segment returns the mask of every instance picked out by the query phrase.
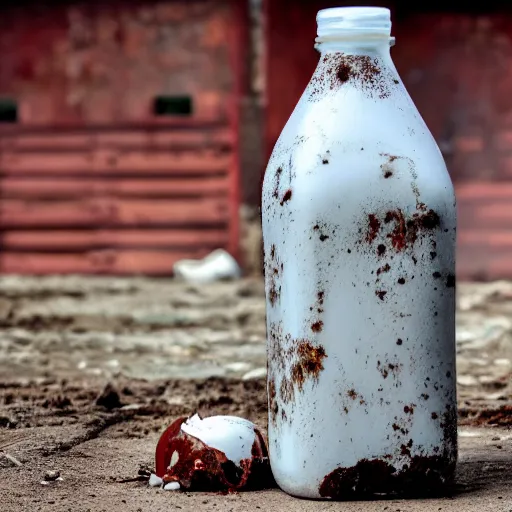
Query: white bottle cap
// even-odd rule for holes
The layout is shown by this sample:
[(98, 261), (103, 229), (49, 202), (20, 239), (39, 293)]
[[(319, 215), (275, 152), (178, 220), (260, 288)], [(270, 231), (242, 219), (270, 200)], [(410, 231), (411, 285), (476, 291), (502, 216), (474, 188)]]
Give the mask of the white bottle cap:
[(364, 36), (389, 38), (391, 31), (390, 9), (378, 7), (340, 7), (320, 10), (317, 15), (317, 23), (318, 27), (317, 32), (318, 38), (330, 38), (338, 36), (344, 37), (357, 36)]

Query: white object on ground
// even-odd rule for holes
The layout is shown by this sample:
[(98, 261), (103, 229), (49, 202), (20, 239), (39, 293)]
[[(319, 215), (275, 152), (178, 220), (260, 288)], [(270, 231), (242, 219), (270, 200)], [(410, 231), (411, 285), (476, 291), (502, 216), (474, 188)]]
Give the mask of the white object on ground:
[(174, 275), (189, 282), (200, 283), (205, 283), (228, 279), (235, 279), (241, 277), (241, 270), (235, 259), (223, 249), (217, 249), (201, 260), (196, 260), (186, 259), (176, 262), (173, 267)]
[(162, 485), (163, 483), (163, 479), (154, 474), (151, 474), (149, 480), (149, 486), (154, 487), (158, 487)]
[(181, 429), (185, 433), (198, 439), (208, 446), (216, 449), (224, 453), (228, 459), (232, 461), (239, 466), (241, 461), (245, 459), (252, 459), (251, 450), (256, 438), (255, 425), (251, 422), (242, 418), (230, 416), (213, 416), (202, 419), (196, 414), (182, 424)]
[(180, 484), (177, 482), (170, 482), (163, 487), (164, 490), (169, 491), (176, 491), (180, 489)]
[(256, 368), (250, 371), (243, 375), (242, 380), (250, 380), (264, 378), (267, 376), (267, 371), (265, 367), (259, 367), (261, 368)]

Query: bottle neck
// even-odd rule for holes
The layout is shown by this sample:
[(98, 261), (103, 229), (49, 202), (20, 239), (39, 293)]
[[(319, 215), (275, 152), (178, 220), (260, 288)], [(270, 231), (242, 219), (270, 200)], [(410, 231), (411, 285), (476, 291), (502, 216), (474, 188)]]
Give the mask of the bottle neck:
[(395, 44), (395, 39), (388, 37), (344, 37), (340, 35), (333, 36), (317, 37), (315, 41), (315, 48), (320, 54), (333, 53), (343, 53), (349, 55), (372, 55), (386, 57), (390, 57), (390, 48)]

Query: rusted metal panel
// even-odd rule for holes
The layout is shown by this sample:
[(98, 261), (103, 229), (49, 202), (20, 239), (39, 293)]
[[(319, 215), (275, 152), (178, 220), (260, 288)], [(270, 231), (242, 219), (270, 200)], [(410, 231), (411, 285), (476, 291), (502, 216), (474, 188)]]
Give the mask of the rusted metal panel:
[(169, 229), (129, 229), (125, 230), (107, 229), (77, 230), (49, 230), (39, 231), (35, 230), (11, 231), (5, 231), (2, 235), (2, 245), (4, 251), (39, 251), (86, 251), (103, 247), (122, 248), (134, 248), (141, 247), (165, 249), (180, 247), (198, 249), (224, 247), (229, 240), (226, 231), (222, 229)]
[(107, 249), (82, 253), (42, 253), (4, 252), (1, 261), (1, 269), (3, 273), (56, 274), (76, 273), (81, 274), (132, 274), (171, 275), (173, 263), (183, 258), (202, 257), (207, 254), (207, 249), (195, 250), (188, 249), (182, 250), (155, 251), (147, 250), (122, 250)]
[[(248, 4), (242, 0), (187, 2), (181, 0), (90, 3), (72, 1), (47, 5), (29, 1), (22, 6), (11, 6), (2, 10), (0, 41), (6, 51), (0, 65), (0, 93), (18, 100), (19, 124), (0, 127), (0, 189), (3, 199), (0, 211), (3, 251), (0, 255), (0, 272), (50, 273), (55, 272), (170, 274), (175, 259), (201, 257), (219, 246), (238, 256), (239, 162), (239, 109), (247, 74), (247, 38)], [(159, 118), (153, 114), (153, 101), (157, 95), (190, 95), (194, 104), (190, 118)], [(192, 25), (198, 29), (190, 38)]]
[(0, 187), (3, 199), (64, 199), (85, 197), (95, 195), (108, 195), (114, 197), (130, 197), (134, 198), (165, 197), (169, 198), (211, 196), (227, 196), (228, 190), (228, 176), (211, 176), (191, 178), (186, 177), (173, 179), (163, 178), (150, 179), (146, 178), (108, 178), (101, 180), (77, 177), (73, 178), (49, 178), (8, 176), (0, 179)]
[(32, 227), (46, 228), (51, 227), (109, 225), (122, 227), (127, 226), (198, 225), (217, 225), (228, 221), (228, 206), (225, 200), (220, 198), (204, 198), (199, 200), (157, 199), (146, 200), (116, 199), (105, 196), (91, 199), (82, 199), (75, 201), (55, 201), (49, 202), (5, 200), (0, 204), (0, 216), (4, 229), (19, 227), (27, 228)]

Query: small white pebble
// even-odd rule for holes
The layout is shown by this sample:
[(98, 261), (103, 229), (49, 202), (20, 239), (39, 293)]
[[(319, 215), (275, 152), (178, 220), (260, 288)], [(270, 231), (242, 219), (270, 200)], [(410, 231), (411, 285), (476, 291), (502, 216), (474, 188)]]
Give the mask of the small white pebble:
[(87, 362), (85, 361), (80, 361), (77, 366), (78, 369), (81, 370), (85, 369), (87, 366)]
[(465, 438), (474, 437), (480, 437), (481, 435), (480, 433), (473, 431), (463, 430), (459, 430), (458, 433), (459, 437), (467, 437)]
[(161, 478), (154, 474), (151, 474), (149, 480), (149, 486), (154, 487), (158, 487), (162, 485), (163, 484), (163, 480)]
[(470, 375), (459, 375), (457, 378), (457, 383), (462, 386), (473, 386), (478, 384), (478, 381), (474, 376)]
[(261, 368), (257, 368), (250, 371), (243, 375), (242, 380), (248, 380), (264, 378), (267, 376), (267, 372), (266, 368), (262, 367)]
[(169, 491), (176, 491), (180, 489), (180, 484), (177, 482), (170, 482), (163, 487), (164, 490)]
[(511, 365), (511, 361), (508, 359), (502, 358), (500, 359), (496, 359), (494, 360), (494, 364), (498, 366), (509, 366)]
[(49, 482), (48, 481), (44, 481), (44, 480), (40, 482), (40, 484), (45, 486), (49, 485)]

